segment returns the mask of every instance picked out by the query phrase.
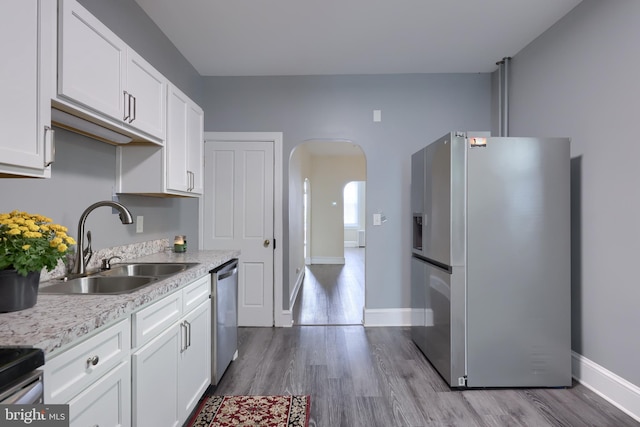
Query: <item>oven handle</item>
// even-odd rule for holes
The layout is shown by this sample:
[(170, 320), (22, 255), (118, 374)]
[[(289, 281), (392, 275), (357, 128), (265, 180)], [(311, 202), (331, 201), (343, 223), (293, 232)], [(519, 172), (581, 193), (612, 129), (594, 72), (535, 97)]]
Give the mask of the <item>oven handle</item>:
[(1, 404), (33, 404), (41, 402), (43, 391), (42, 375), (40, 371), (36, 371), (11, 389), (16, 391), (1, 402)]

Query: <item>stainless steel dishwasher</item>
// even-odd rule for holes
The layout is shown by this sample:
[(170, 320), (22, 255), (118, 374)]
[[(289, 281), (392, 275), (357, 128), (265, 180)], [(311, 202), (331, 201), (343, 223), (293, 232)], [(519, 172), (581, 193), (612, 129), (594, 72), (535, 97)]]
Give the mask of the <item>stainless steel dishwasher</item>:
[(237, 357), (237, 320), (238, 270), (238, 259), (233, 259), (211, 271), (212, 277), (212, 352), (211, 383), (217, 385), (231, 361)]

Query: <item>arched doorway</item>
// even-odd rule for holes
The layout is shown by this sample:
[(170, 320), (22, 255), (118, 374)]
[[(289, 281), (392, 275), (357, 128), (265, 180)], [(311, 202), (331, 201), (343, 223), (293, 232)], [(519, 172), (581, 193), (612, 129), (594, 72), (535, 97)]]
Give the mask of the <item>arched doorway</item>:
[[(298, 145), (292, 152), (289, 165), (290, 283), (295, 284), (292, 288), (290, 304), (294, 325), (318, 325), (361, 324), (364, 305), (364, 294), (365, 284), (364, 273), (365, 203), (366, 159), (362, 150), (357, 144), (347, 140), (310, 140)], [(360, 214), (357, 224), (353, 219), (345, 226), (345, 186), (351, 182), (358, 182), (356, 193), (362, 196), (348, 201), (351, 211), (355, 206)], [(362, 248), (358, 243), (361, 235)]]

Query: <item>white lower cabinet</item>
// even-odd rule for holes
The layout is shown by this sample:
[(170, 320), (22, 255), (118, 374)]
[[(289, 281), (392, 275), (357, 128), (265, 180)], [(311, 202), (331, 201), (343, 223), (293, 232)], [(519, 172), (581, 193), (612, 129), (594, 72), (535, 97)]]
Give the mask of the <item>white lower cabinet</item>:
[(123, 427), (131, 425), (131, 370), (129, 361), (124, 361), (115, 368), (69, 402), (70, 418), (70, 426), (98, 426), (102, 427), (117, 426)]
[(128, 318), (107, 328), (47, 361), (44, 366), (44, 402), (48, 404), (70, 404), (70, 426), (131, 426), (131, 401), (130, 340), (131, 326)]
[(178, 412), (178, 365), (181, 341), (181, 329), (176, 325), (169, 328), (132, 355), (133, 375), (133, 426), (176, 426), (181, 424)]
[(44, 368), (44, 404), (69, 404), (70, 427), (93, 426), (106, 427), (149, 426), (158, 427), (183, 425), (210, 384), (211, 354), (211, 275), (206, 275), (136, 312), (132, 316), (116, 323), (63, 351), (46, 361)]
[(186, 420), (210, 384), (211, 377), (210, 372), (211, 365), (210, 361), (211, 319), (211, 304), (208, 299), (184, 318), (185, 335), (187, 339), (185, 348), (180, 352), (178, 375), (178, 386), (179, 410), (182, 421)]
[[(184, 423), (210, 383), (210, 330), (211, 324), (210, 275), (195, 281), (177, 293), (168, 296), (135, 314), (133, 324), (139, 326), (132, 331), (134, 336), (142, 335), (138, 329), (149, 323), (141, 320), (155, 318), (153, 324), (163, 324), (162, 312), (168, 317), (175, 316), (174, 310), (169, 310), (165, 307), (176, 307), (176, 297), (179, 297), (182, 314), (180, 318), (155, 336), (150, 338), (148, 333), (143, 345), (133, 351), (132, 357), (133, 425), (138, 427), (147, 426), (176, 426)], [(170, 304), (165, 303), (166, 298), (170, 300)]]

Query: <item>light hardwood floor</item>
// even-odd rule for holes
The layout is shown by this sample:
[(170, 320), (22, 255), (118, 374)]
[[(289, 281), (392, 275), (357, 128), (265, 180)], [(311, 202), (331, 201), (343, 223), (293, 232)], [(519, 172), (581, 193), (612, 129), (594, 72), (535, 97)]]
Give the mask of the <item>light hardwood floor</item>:
[(231, 364), (217, 387), (210, 388), (209, 394), (231, 395), (311, 394), (311, 426), (380, 427), (407, 426), (524, 426), (528, 427), (565, 426), (623, 427), (640, 425), (631, 418), (579, 383), (568, 389), (522, 389), (450, 390), (411, 340), (408, 328), (365, 328), (361, 326), (295, 326), (291, 328), (240, 328), (239, 358)]
[(294, 325), (351, 325), (362, 324), (362, 312), (364, 304), (364, 248), (345, 248), (345, 265), (311, 265), (306, 267), (304, 280), (295, 302), (293, 310)]

